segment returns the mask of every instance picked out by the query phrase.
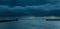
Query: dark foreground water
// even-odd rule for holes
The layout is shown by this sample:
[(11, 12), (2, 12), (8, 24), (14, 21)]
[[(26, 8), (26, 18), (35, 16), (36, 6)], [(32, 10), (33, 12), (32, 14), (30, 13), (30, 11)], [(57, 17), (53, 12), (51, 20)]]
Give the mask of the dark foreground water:
[(13, 22), (0, 23), (0, 29), (60, 29), (60, 21), (47, 21), (44, 19), (39, 19), (41, 18), (36, 19), (36, 17), (34, 21), (34, 19), (19, 19), (19, 21), (15, 22), (17, 21)]

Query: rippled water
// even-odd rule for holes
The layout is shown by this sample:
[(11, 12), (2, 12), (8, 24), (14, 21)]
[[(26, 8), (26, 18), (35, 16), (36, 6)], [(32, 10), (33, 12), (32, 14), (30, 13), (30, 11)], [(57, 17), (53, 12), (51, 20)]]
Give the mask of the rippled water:
[(37, 18), (38, 19), (33, 20), (35, 19), (19, 19), (19, 21), (15, 22), (17, 21), (13, 22), (0, 23), (0, 29), (60, 29), (60, 21), (46, 21), (45, 19)]

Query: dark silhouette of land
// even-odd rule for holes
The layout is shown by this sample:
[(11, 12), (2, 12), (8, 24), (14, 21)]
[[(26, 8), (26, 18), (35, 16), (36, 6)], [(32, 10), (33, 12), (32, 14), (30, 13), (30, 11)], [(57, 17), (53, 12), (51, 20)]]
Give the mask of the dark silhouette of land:
[(15, 20), (0, 20), (0, 23), (5, 22), (9, 22), (18, 21), (18, 19), (13, 19)]
[(46, 19), (46, 21), (60, 21), (60, 19)]

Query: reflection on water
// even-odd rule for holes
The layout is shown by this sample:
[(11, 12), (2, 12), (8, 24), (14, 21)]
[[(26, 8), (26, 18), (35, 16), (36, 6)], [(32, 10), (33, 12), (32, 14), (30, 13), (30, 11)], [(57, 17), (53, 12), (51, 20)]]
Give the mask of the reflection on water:
[[(0, 23), (0, 29), (60, 29), (60, 21), (46, 21), (45, 19), (37, 18), (30, 18), (32, 19), (28, 18), (20, 18), (19, 21), (15, 22), (17, 21), (13, 22)], [(34, 21), (34, 19), (35, 19), (35, 20)]]

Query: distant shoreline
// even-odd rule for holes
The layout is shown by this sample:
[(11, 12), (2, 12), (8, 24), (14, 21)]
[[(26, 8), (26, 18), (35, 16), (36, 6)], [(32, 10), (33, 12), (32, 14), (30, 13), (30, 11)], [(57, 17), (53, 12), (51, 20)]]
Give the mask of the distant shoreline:
[(60, 17), (54, 16), (46, 16), (38, 17), (32, 16), (28, 16), (25, 18), (30, 18), (30, 19), (34, 18), (38, 18), (47, 19), (60, 19)]

